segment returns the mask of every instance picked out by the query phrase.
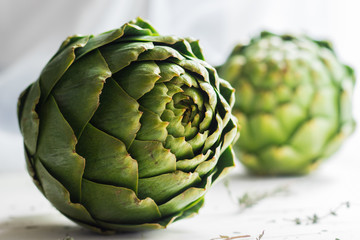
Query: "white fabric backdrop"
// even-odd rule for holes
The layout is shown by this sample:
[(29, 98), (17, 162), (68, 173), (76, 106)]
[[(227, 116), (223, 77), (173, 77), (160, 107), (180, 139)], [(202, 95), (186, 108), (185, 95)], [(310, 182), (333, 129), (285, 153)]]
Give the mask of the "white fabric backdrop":
[[(95, 34), (118, 27), (128, 21), (140, 16), (150, 21), (161, 34), (168, 35), (190, 36), (199, 39), (203, 47), (206, 59), (213, 65), (221, 64), (236, 42), (243, 41), (265, 29), (279, 33), (290, 32), (304, 32), (316, 38), (322, 38), (331, 39), (334, 44), (340, 58), (360, 72), (360, 31), (359, 27), (360, 19), (358, 12), (360, 8), (360, 2), (355, 0), (295, 0), (291, 1), (283, 0), (131, 0), (33, 0), (29, 1), (13, 0), (0, 0), (0, 172), (24, 168), (24, 160), (22, 146), (22, 139), (18, 129), (16, 115), (16, 106), (17, 98), (21, 91), (32, 82), (36, 80), (41, 70), (67, 36), (75, 34)], [(358, 83), (355, 93), (355, 109), (359, 108), (360, 103)], [(355, 117), (359, 119), (359, 111), (354, 111)]]

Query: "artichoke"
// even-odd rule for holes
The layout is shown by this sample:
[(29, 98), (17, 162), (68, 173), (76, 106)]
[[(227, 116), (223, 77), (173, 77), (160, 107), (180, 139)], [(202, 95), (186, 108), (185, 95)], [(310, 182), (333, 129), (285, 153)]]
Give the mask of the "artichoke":
[(139, 18), (117, 29), (94, 36), (73, 36), (66, 39), (41, 72), (40, 77), (21, 94), (18, 105), (18, 116), (20, 128), (23, 135), (27, 168), (36, 185), (46, 198), (64, 215), (79, 224), (98, 232), (129, 231), (164, 228), (170, 223), (198, 212), (204, 201), (204, 195), (212, 184), (234, 166), (234, 156), (231, 146), (238, 134), (237, 119), (230, 113), (234, 100), (234, 89), (225, 81), (219, 78), (215, 69), (205, 62), (197, 40), (159, 35), (149, 23)]
[(260, 36), (252, 39), (248, 45), (237, 45), (224, 64), (218, 67), (219, 76), (229, 81), (236, 90), (236, 100), (233, 111), (242, 128), (241, 137), (234, 147), (237, 157), (250, 172), (260, 175), (295, 175), (308, 173), (336, 151), (347, 137), (353, 132), (355, 125), (352, 115), (352, 95), (355, 79), (353, 70), (348, 66), (342, 64), (335, 55), (331, 43), (324, 41), (316, 41), (305, 35), (278, 35), (268, 32), (262, 32)]

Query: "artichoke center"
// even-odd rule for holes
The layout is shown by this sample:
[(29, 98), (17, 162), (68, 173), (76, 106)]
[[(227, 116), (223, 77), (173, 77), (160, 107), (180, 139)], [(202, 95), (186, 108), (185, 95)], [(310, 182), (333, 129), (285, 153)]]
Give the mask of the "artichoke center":
[(199, 113), (199, 109), (200, 107), (197, 103), (193, 96), (189, 96), (186, 91), (177, 93), (173, 96), (174, 106), (175, 108), (180, 109), (183, 111), (181, 122), (183, 126), (187, 125), (188, 123), (193, 121), (195, 116)]
[(188, 106), (185, 110), (185, 111), (183, 115), (182, 124), (185, 125), (192, 121), (194, 118), (194, 117), (198, 111), (197, 112), (197, 107), (193, 105)]

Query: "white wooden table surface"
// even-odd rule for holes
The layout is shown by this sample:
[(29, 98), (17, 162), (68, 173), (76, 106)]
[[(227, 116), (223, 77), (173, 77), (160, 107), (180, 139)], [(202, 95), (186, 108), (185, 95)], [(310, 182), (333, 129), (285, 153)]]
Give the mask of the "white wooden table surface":
[[(232, 237), (247, 235), (252, 236), (238, 239), (255, 240), (264, 230), (263, 240), (354, 240), (360, 239), (360, 171), (359, 134), (354, 134), (338, 153), (326, 162), (315, 172), (307, 176), (297, 177), (263, 178), (249, 176), (239, 165), (228, 177), (228, 189), (222, 181), (216, 185), (207, 193), (205, 205), (197, 216), (174, 223), (164, 230), (127, 234), (120, 234), (109, 236), (102, 236), (90, 232), (74, 224), (55, 210), (34, 186), (26, 172), (7, 173), (0, 176), (0, 240), (61, 240), (66, 239), (83, 240), (144, 239), (155, 240), (200, 239), (208, 240), (216, 238), (220, 235)], [(253, 198), (264, 198), (251, 207), (245, 208), (237, 203), (237, 199), (245, 194)], [(320, 217), (317, 223), (311, 223), (307, 218), (315, 214)], [(295, 224), (296, 217), (302, 220), (301, 224)], [(335, 215), (329, 213), (340, 206)], [(275, 194), (274, 190), (286, 188)], [(340, 204), (349, 202), (349, 207)], [(227, 192), (230, 188), (231, 195)]]

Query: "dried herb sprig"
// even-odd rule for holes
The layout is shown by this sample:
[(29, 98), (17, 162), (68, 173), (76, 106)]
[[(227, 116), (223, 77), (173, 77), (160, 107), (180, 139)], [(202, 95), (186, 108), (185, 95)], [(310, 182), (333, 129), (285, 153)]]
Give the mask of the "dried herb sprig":
[(229, 184), (230, 184), (228, 180), (226, 180), (225, 182), (224, 180), (224, 185), (231, 199), (237, 199), (237, 203), (239, 204), (242, 209), (249, 208), (253, 206), (262, 200), (269, 197), (272, 197), (281, 193), (288, 192), (289, 190), (288, 185), (280, 186), (270, 191), (268, 191), (260, 193), (245, 193), (240, 197), (234, 197), (230, 188)]
[(288, 192), (288, 186), (280, 186), (270, 191), (261, 193), (259, 194), (254, 193), (252, 194), (247, 193), (243, 194), (244, 195), (239, 198), (238, 197), (238, 202), (242, 208), (247, 208), (251, 207), (259, 202), (264, 199), (269, 198), (267, 197), (272, 197), (280, 193)]
[(344, 202), (343, 202), (340, 204), (335, 208), (331, 210), (326, 214), (322, 215), (319, 215), (315, 213), (313, 215), (302, 218), (298, 217), (290, 220), (296, 224), (299, 225), (303, 224), (307, 225), (314, 224), (318, 223), (319, 221), (330, 216), (337, 216), (339, 210), (345, 207), (346, 208), (350, 208), (350, 202), (348, 201)]
[(224, 185), (228, 195), (229, 195), (230, 199), (234, 201), (235, 197), (234, 197), (230, 188), (230, 181), (227, 179), (226, 178), (223, 182)]

